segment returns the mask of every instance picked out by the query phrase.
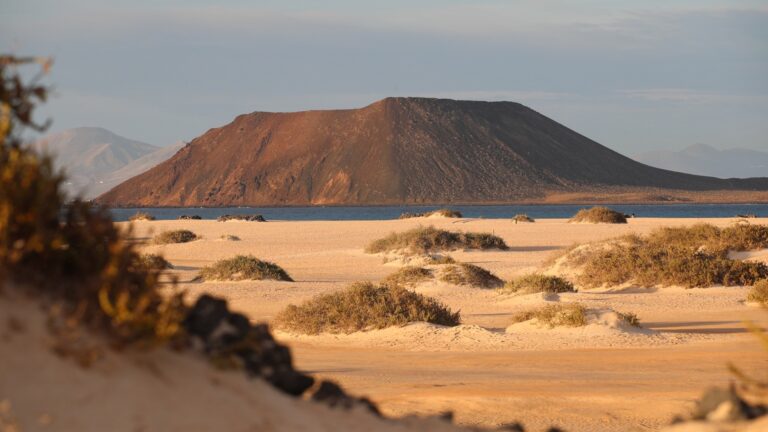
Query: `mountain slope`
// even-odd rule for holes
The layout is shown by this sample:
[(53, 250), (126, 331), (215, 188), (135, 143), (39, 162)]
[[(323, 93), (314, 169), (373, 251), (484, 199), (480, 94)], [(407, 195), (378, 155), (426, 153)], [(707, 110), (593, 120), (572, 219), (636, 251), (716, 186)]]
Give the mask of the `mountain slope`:
[(172, 156), (182, 145), (159, 147), (122, 137), (102, 128), (82, 127), (67, 130), (47, 136), (32, 144), (36, 149), (46, 151), (54, 156), (54, 163), (59, 168), (63, 168), (67, 174), (66, 192), (69, 196), (80, 195), (87, 199), (96, 197), (123, 181), (145, 171)]
[(102, 204), (124, 206), (191, 206), (432, 203), (455, 202), (477, 203), (515, 201), (542, 197), (548, 193), (601, 190), (607, 187), (703, 190), (742, 189), (768, 190), (768, 178), (732, 181), (683, 174), (652, 168), (629, 159), (591, 140), (520, 104), (508, 102), (483, 102), (417, 98), (387, 98), (360, 109), (274, 113), (258, 112), (239, 116), (227, 126), (210, 130), (194, 140), (169, 160), (113, 189), (98, 199)]
[(745, 149), (731, 149), (721, 150), (702, 144), (697, 144), (678, 151), (655, 151), (642, 153), (633, 158), (638, 161), (651, 166), (688, 173), (723, 178), (742, 178), (762, 176), (768, 175), (768, 152)]

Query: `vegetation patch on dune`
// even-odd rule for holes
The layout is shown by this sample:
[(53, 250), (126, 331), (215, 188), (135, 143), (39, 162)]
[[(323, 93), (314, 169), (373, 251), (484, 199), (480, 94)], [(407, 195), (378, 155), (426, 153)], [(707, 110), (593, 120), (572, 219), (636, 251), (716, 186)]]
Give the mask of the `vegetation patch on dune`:
[(531, 223), (535, 222), (535, 220), (527, 215), (528, 214), (517, 214), (511, 219), (516, 223)]
[(412, 213), (408, 212), (402, 213), (399, 217), (399, 219), (405, 219), (421, 217), (439, 216), (449, 218), (462, 218), (463, 216), (461, 212), (447, 208), (443, 208), (432, 211), (417, 213)]
[(148, 269), (159, 270), (170, 269), (174, 267), (162, 256), (157, 254), (142, 254), (138, 256), (137, 263), (142, 266)]
[(632, 283), (648, 286), (665, 286), (704, 287), (716, 285), (751, 285), (760, 279), (768, 277), (768, 266), (759, 262), (750, 262), (728, 258), (729, 252), (768, 248), (768, 227), (757, 225), (737, 225), (722, 229), (711, 225), (701, 224), (688, 227), (659, 229), (644, 237), (631, 235), (596, 244), (591, 247), (577, 247), (566, 253), (565, 259), (572, 266), (582, 269), (577, 281), (587, 287), (611, 286)]
[(503, 281), (488, 270), (473, 264), (465, 263), (461, 263), (456, 265), (450, 265), (444, 269), (440, 277), (441, 281), (459, 285), (469, 285), (474, 287), (489, 288), (497, 288), (503, 285)]
[(768, 279), (763, 279), (754, 284), (748, 293), (746, 299), (748, 302), (752, 302), (760, 304), (764, 306), (768, 306)]
[(501, 238), (489, 233), (453, 232), (431, 227), (419, 227), (403, 232), (390, 234), (369, 244), (365, 249), (367, 253), (377, 253), (395, 251), (402, 251), (412, 254), (426, 254), (434, 252), (462, 249), (478, 249), (482, 250), (491, 249), (507, 250), (508, 246)]
[(184, 243), (193, 241), (199, 239), (197, 235), (191, 231), (187, 230), (172, 230), (170, 231), (164, 231), (157, 235), (153, 239), (153, 243), (158, 244), (165, 244)]
[(625, 214), (613, 210), (606, 207), (595, 207), (588, 209), (581, 209), (571, 218), (570, 222), (601, 223), (609, 223), (614, 224), (627, 223), (627, 218)]
[(241, 240), (238, 236), (229, 234), (222, 234), (220, 237), (221, 240), (232, 241), (239, 241)]
[(129, 218), (129, 221), (154, 221), (156, 218), (147, 212), (139, 211), (133, 215)]
[(452, 311), (446, 306), (434, 299), (408, 290), (396, 285), (375, 285), (369, 282), (358, 282), (341, 291), (317, 296), (300, 305), (290, 305), (278, 314), (274, 323), (277, 328), (306, 334), (335, 333), (347, 333), (405, 325), (412, 322), (425, 322), (447, 326), (455, 326), (460, 324), (460, 313)]
[(508, 281), (500, 291), (503, 293), (514, 293), (527, 294), (544, 292), (549, 293), (576, 292), (574, 285), (566, 279), (556, 276), (551, 276), (533, 273), (519, 277), (515, 279)]
[(421, 267), (413, 266), (404, 266), (394, 273), (386, 277), (383, 282), (387, 284), (402, 285), (406, 286), (410, 285), (414, 285), (418, 283), (432, 278), (433, 274), (432, 270)]
[(292, 282), (293, 280), (284, 269), (277, 265), (267, 261), (263, 261), (251, 255), (238, 255), (232, 258), (217, 261), (210, 266), (205, 267), (200, 270), (200, 277), (204, 280), (234, 281), (247, 280), (263, 280), (267, 279)]
[(200, 220), (202, 219), (201, 216), (197, 215), (181, 215), (177, 218), (180, 220)]
[(216, 219), (219, 222), (225, 222), (231, 220), (251, 221), (256, 222), (266, 222), (266, 220), (261, 214), (251, 215), (240, 214), (234, 215), (227, 215), (229, 214), (220, 216)]
[[(517, 313), (512, 319), (513, 324), (532, 320), (536, 320), (540, 324), (546, 325), (550, 328), (561, 327), (582, 327), (590, 323), (589, 315), (596, 313), (593, 311), (589, 311), (587, 307), (580, 303), (557, 303), (528, 310)], [(608, 310), (609, 311), (615, 313), (619, 320), (633, 327), (640, 327), (640, 322), (636, 314), (630, 313), (624, 313)]]

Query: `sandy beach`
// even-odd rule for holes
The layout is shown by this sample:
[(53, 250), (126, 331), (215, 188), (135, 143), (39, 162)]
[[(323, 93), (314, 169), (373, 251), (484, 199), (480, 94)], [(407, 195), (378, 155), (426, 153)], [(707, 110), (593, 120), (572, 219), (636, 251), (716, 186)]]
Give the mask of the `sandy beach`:
[[(613, 289), (586, 290), (546, 298), (540, 294), (506, 295), (490, 290), (429, 281), (413, 288), (461, 311), (462, 326), (447, 328), (422, 323), (348, 335), (298, 335), (277, 331), (275, 337), (292, 347), (297, 367), (314, 375), (338, 381), (352, 393), (370, 397), (387, 415), (432, 414), (453, 410), (458, 424), (496, 426), (519, 421), (535, 431), (554, 424), (570, 431), (624, 430), (639, 431), (660, 429), (674, 417), (689, 412), (693, 401), (709, 386), (729, 383), (728, 361), (750, 371), (765, 370), (768, 365), (759, 345), (742, 325), (744, 320), (766, 321), (765, 312), (744, 303), (746, 287), (718, 287), (702, 289), (622, 287)], [(254, 321), (270, 321), (282, 308), (363, 280), (378, 281), (397, 270), (399, 265), (363, 251), (369, 241), (421, 225), (461, 231), (489, 232), (504, 238), (510, 251), (457, 251), (449, 254), (458, 261), (480, 265), (505, 280), (540, 268), (553, 253), (576, 243), (583, 243), (633, 233), (644, 234), (658, 227), (688, 225), (701, 221), (727, 227), (737, 219), (631, 219), (627, 225), (572, 224), (556, 219), (516, 224), (510, 220), (418, 218), (404, 220), (339, 222), (143, 221), (134, 223), (132, 238), (141, 244), (141, 251), (164, 254), (192, 299), (205, 292), (223, 297)], [(576, 301), (595, 309), (608, 308), (639, 315), (643, 329), (626, 329), (604, 320), (576, 329), (541, 329), (524, 323), (510, 327), (512, 314), (539, 304)], [(279, 264), (296, 282), (258, 281), (228, 282), (199, 282), (193, 280), (201, 267), (238, 254), (249, 254)], [(152, 235), (171, 229), (189, 229), (203, 238), (184, 244), (151, 245)], [(768, 262), (767, 251), (757, 251), (746, 258)], [(236, 235), (240, 241), (222, 240), (221, 235)], [(768, 219), (754, 219), (751, 223), (768, 223)]]

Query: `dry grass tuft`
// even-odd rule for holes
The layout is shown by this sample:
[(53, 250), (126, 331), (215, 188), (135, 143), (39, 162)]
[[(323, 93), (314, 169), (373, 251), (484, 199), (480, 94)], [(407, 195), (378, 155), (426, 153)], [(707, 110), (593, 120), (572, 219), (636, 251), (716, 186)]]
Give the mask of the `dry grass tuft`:
[(200, 277), (204, 280), (235, 281), (246, 280), (262, 280), (267, 279), (292, 282), (293, 280), (282, 268), (275, 264), (270, 262), (260, 260), (251, 255), (245, 256), (241, 254), (232, 258), (217, 261), (210, 266), (205, 267), (200, 270)]
[(158, 244), (165, 244), (184, 243), (193, 241), (199, 239), (197, 235), (191, 231), (187, 230), (173, 230), (171, 231), (164, 231), (157, 235), (153, 239), (153, 243)]
[(589, 209), (580, 209), (572, 218), (570, 222), (604, 223), (613, 223), (611, 224), (627, 223), (627, 219), (625, 214), (603, 207), (594, 207)]
[(535, 222), (535, 220), (527, 215), (528, 214), (518, 214), (514, 216), (512, 220), (516, 223), (531, 223)]
[(752, 302), (760, 304), (768, 307), (768, 279), (763, 279), (754, 284), (754, 285), (750, 290), (748, 294), (746, 299), (748, 302)]
[(488, 288), (497, 288), (503, 286), (503, 281), (489, 271), (473, 264), (463, 263), (446, 267), (440, 277), (441, 281), (459, 285), (467, 285), (475, 287)]
[(504, 287), (499, 291), (502, 293), (518, 293), (523, 294), (538, 293), (542, 292), (551, 293), (576, 292), (574, 285), (570, 282), (558, 276), (550, 276), (538, 274), (529, 274), (507, 282)]
[(440, 265), (455, 264), (457, 260), (448, 255), (443, 255), (438, 254), (434, 255), (429, 255), (426, 260), (426, 263), (432, 265)]
[(397, 285), (375, 285), (369, 282), (358, 282), (341, 291), (317, 296), (298, 306), (290, 305), (278, 314), (275, 320), (275, 326), (281, 329), (315, 335), (325, 332), (332, 333), (347, 333), (405, 325), (412, 322), (425, 322), (447, 326), (455, 326), (460, 324), (460, 314), (451, 310), (437, 300), (415, 293)]
[(426, 280), (431, 279), (433, 275), (433, 271), (422, 267), (408, 266), (401, 268), (396, 272), (387, 276), (382, 283), (396, 285), (411, 286)]
[(141, 254), (138, 258), (138, 264), (147, 268), (157, 270), (172, 269), (173, 267), (163, 256), (156, 254)]
[(221, 240), (232, 241), (239, 241), (241, 240), (238, 236), (234, 235), (226, 234), (222, 234), (220, 237)]
[(535, 319), (540, 323), (546, 325), (551, 328), (558, 327), (579, 327), (587, 325), (586, 307), (578, 303), (569, 303), (561, 304), (556, 304), (548, 305), (538, 308), (524, 311), (517, 314), (512, 318), (512, 323), (519, 323)]
[(364, 250), (368, 253), (376, 253), (394, 251), (404, 251), (410, 254), (423, 254), (460, 249), (496, 249), (505, 250), (509, 249), (503, 239), (488, 233), (476, 233), (452, 232), (431, 227), (419, 227), (404, 232), (394, 233), (370, 243)]
[(147, 212), (139, 211), (133, 215), (128, 219), (131, 221), (154, 221), (156, 218)]
[(399, 219), (405, 219), (421, 217), (427, 217), (437, 215), (448, 218), (462, 218), (463, 216), (461, 212), (454, 210), (446, 208), (442, 208), (437, 210), (419, 213), (411, 213), (407, 212), (403, 213), (399, 216)]

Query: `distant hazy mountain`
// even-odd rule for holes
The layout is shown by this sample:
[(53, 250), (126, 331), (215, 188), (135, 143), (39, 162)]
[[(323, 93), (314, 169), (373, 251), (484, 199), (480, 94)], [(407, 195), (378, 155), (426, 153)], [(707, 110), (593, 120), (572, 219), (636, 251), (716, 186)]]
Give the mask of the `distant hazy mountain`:
[(734, 149), (720, 150), (704, 144), (696, 144), (679, 151), (655, 151), (643, 153), (635, 156), (635, 160), (655, 167), (694, 174), (724, 178), (737, 178), (764, 177), (768, 176), (768, 152), (744, 149)]
[(77, 194), (87, 199), (93, 198), (108, 190), (113, 186), (125, 180), (149, 169), (173, 155), (183, 145), (177, 144), (167, 147), (159, 147), (122, 137), (102, 128), (82, 127), (67, 130), (46, 136), (32, 145), (38, 149), (44, 150), (53, 155), (56, 167), (64, 169), (67, 175), (65, 190), (71, 197)]

